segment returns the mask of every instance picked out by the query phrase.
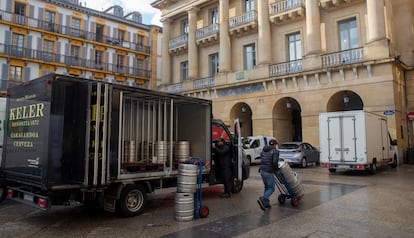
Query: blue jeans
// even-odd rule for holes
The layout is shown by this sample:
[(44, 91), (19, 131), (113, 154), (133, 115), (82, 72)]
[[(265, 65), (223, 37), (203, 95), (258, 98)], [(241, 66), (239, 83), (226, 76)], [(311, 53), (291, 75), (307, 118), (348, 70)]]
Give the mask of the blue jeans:
[(262, 171), (260, 172), (264, 185), (264, 193), (262, 197), (261, 198), (265, 206), (269, 206), (270, 205), (270, 201), (269, 199), (275, 190), (275, 178), (273, 173), (265, 172), (266, 171)]

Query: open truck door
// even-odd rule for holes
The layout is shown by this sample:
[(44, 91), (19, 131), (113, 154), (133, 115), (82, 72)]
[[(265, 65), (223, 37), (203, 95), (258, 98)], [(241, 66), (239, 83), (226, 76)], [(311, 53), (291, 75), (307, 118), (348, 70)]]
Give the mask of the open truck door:
[[(235, 120), (234, 125), (234, 134), (231, 134), (227, 126), (220, 120), (214, 119), (212, 123), (212, 143), (214, 143), (220, 138), (224, 138), (227, 143), (231, 149), (231, 154), (233, 162), (233, 185), (232, 192), (237, 193), (241, 191), (243, 186), (243, 180), (249, 177), (250, 164), (245, 162), (245, 157), (243, 153), (240, 131), (240, 124), (238, 119)], [(212, 161), (210, 179), (210, 184), (217, 184), (224, 183), (220, 172), (219, 162), (218, 164), (216, 160), (215, 155), (212, 155)]]

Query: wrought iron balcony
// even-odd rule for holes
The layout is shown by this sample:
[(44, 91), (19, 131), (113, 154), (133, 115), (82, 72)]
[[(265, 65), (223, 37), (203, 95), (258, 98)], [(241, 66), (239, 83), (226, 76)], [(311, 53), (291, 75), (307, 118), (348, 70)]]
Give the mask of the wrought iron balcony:
[(216, 23), (199, 29), (196, 32), (196, 41), (198, 45), (202, 45), (218, 41), (219, 37), (218, 38), (219, 30), (219, 24)]
[(124, 40), (120, 40), (114, 37), (106, 36), (102, 34), (97, 34), (93, 32), (85, 31), (80, 29), (45, 21), (41, 19), (32, 18), (21, 15), (16, 14), (0, 10), (0, 20), (11, 22), (15, 24), (43, 30), (48, 32), (61, 34), (83, 39), (93, 41), (99, 42), (116, 46), (137, 51), (148, 54), (150, 53), (150, 47)]
[(281, 63), (269, 65), (269, 73), (270, 77), (276, 77), (278, 76), (302, 72), (302, 59), (298, 60), (295, 60)]
[(186, 34), (170, 39), (169, 42), (169, 51), (170, 53), (174, 53), (181, 52), (187, 49), (188, 43), (188, 35)]
[(258, 25), (257, 18), (257, 12), (255, 11), (250, 11), (241, 15), (233, 17), (229, 19), (230, 35), (235, 35), (240, 34), (246, 32), (256, 32), (257, 30), (257, 23)]
[(304, 17), (305, 13), (305, 1), (303, 0), (280, 0), (276, 2), (271, 4), (269, 10), (270, 17), (270, 21), (273, 23), (281, 23), (288, 20), (293, 19), (300, 17)]
[(74, 56), (70, 56), (56, 53), (26, 48), (15, 46), (14, 45), (0, 44), (0, 54), (4, 54), (10, 56), (18, 58), (27, 59), (37, 60), (46, 62), (51, 63), (59, 64), (63, 67), (67, 65), (69, 66), (100, 70), (124, 74), (127, 76), (135, 76), (149, 78), (151, 77), (151, 71), (136, 67), (127, 66), (101, 62), (94, 60), (86, 59)]
[(354, 49), (353, 49), (337, 52), (322, 55), (322, 66), (325, 67), (331, 67), (355, 63), (360, 62), (363, 60), (363, 48), (356, 48)]

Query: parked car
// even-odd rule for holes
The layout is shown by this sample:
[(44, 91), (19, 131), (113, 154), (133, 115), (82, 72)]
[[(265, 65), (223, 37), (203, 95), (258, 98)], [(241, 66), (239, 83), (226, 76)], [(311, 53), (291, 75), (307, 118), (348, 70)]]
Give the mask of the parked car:
[(320, 159), (320, 153), (319, 149), (306, 142), (284, 142), (279, 147), (279, 159), (293, 165), (299, 165), (304, 168), (309, 164), (312, 163), (319, 165)]

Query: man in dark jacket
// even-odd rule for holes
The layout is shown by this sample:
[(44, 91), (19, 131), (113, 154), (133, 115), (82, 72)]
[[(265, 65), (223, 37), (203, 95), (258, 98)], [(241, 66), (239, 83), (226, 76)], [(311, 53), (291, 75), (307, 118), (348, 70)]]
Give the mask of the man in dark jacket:
[(264, 210), (271, 208), (270, 201), (269, 199), (275, 190), (275, 179), (274, 175), (278, 170), (279, 151), (276, 148), (277, 142), (273, 139), (269, 141), (269, 145), (264, 146), (263, 150), (260, 157), (261, 157), (260, 172), (264, 185), (264, 193), (257, 201), (259, 204), (261, 209)]
[(219, 164), (220, 165), (222, 178), (223, 178), (224, 192), (220, 197), (227, 198), (231, 197), (232, 179), (232, 161), (231, 157), (230, 148), (225, 142), (224, 138), (220, 138), (217, 143), (217, 144), (213, 149), (213, 151)]

